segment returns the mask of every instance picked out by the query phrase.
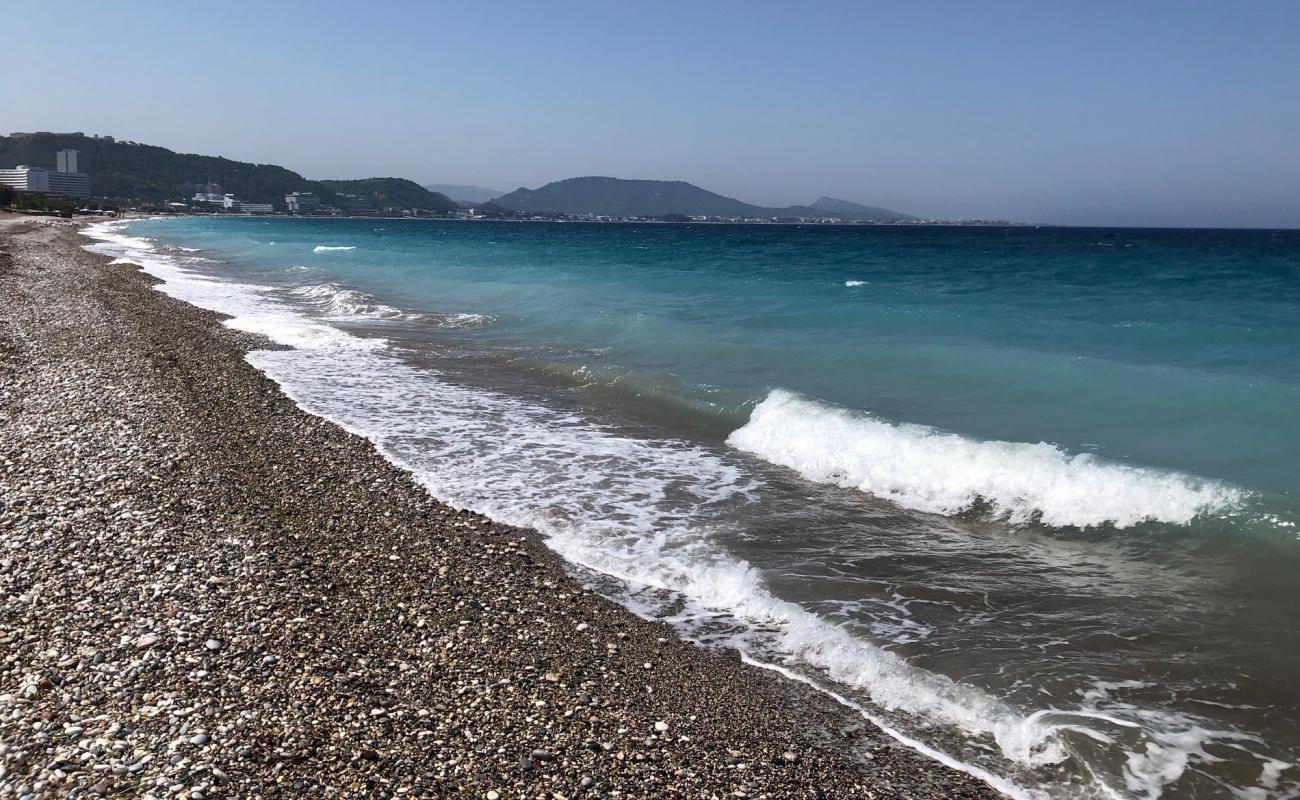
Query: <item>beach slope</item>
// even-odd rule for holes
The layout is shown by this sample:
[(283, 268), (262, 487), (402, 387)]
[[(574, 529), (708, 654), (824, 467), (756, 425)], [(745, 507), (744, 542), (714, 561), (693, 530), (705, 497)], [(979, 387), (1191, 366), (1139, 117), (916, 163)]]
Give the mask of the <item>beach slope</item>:
[(904, 748), (825, 696), (726, 654), (699, 650), (584, 588), (532, 534), (443, 506), (361, 439), (299, 409), (243, 358), (267, 341), (222, 327), (220, 317), (162, 295), (139, 269), (85, 252), (75, 227), (0, 217), (0, 756), (0, 797), (302, 798), (307, 797), (994, 797), (986, 784)]

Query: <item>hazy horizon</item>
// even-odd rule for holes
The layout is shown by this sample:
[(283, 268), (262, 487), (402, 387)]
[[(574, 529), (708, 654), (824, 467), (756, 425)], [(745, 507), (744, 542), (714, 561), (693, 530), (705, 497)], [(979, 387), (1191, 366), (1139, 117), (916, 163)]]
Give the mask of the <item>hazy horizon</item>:
[(479, 8), (390, 3), (375, 11), (341, 3), (197, 6), (138, 3), (127, 8), (71, 1), (55, 12), (24, 4), (9, 9), (10, 28), (31, 33), (8, 41), (10, 62), (39, 68), (0, 87), (4, 130), (80, 130), (191, 152), (284, 166), (311, 178), (406, 177), (423, 184), (468, 184), (508, 190), (581, 175), (680, 180), (761, 206), (803, 205), (825, 195), (927, 217), (984, 218), (1080, 225), (1300, 227), (1300, 3), (1260, 2), (1232, 9), (1207, 3), (1098, 4), (1062, 10), (1029, 3), (907, 7), (836, 4), (796, 10), (770, 4), (640, 9), (569, 4)]

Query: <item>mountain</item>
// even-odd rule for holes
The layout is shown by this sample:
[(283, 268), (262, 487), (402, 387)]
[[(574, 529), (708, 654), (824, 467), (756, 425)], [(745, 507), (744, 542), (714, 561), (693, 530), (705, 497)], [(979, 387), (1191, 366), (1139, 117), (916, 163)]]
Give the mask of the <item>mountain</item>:
[(431, 191), (407, 179), (389, 177), (354, 180), (322, 180), (318, 182), (340, 196), (349, 195), (363, 199), (376, 209), (394, 208), (417, 209), (439, 212), (450, 212), (458, 209), (456, 202), (444, 194)]
[(680, 214), (716, 216), (757, 216), (765, 214), (764, 209), (716, 194), (682, 181), (626, 180), (607, 177), (579, 177), (549, 183), (535, 190), (520, 188), (495, 199), (494, 204), (520, 212), (536, 212), (587, 213), (623, 216), (658, 216), (675, 213)]
[(80, 151), (80, 168), (89, 174), (91, 195), (159, 203), (169, 200), (186, 199), (193, 195), (196, 185), (214, 182), (244, 201), (282, 204), (284, 195), (295, 191), (319, 193), (325, 202), (334, 202), (333, 192), (281, 166), (240, 162), (218, 157), (175, 153), (165, 148), (74, 134), (37, 133), (32, 135), (0, 137), (0, 167), (6, 168), (19, 164), (55, 168), (56, 151), (68, 148)]
[(494, 204), (513, 211), (528, 213), (560, 213), (658, 217), (670, 215), (711, 216), (728, 218), (749, 217), (807, 217), (830, 216), (848, 219), (898, 220), (912, 217), (883, 209), (870, 209), (874, 216), (859, 217), (853, 214), (827, 211), (806, 206), (793, 206), (780, 208), (762, 207), (714, 193), (682, 181), (629, 180), (606, 177), (580, 177), (553, 182), (534, 190), (522, 188), (496, 198)]
[(461, 185), (436, 184), (424, 186), (429, 191), (445, 195), (458, 202), (474, 204), (487, 202), (503, 194), (501, 191), (472, 185)]
[(823, 196), (808, 207), (819, 211), (847, 218), (866, 220), (915, 220), (915, 217), (877, 207), (867, 206), (839, 199)]

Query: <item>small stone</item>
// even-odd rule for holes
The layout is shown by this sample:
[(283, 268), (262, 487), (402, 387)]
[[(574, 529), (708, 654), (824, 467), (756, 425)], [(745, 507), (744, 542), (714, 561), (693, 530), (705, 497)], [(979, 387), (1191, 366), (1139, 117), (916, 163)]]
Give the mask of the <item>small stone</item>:
[(559, 681), (560, 677), (557, 673), (551, 672), (547, 672), (544, 676), (545, 681), (554, 683)]
[(785, 751), (781, 757), (786, 763), (791, 764), (797, 763), (799, 759), (797, 754), (791, 751)]
[(190, 738), (190, 744), (200, 747), (205, 746), (210, 742), (210, 737), (205, 733), (200, 733)]
[(531, 758), (536, 761), (545, 762), (552, 760), (554, 755), (544, 749), (534, 749), (531, 754)]
[(221, 649), (223, 645), (221, 641), (216, 639), (207, 639), (204, 646), (210, 651), (217, 651)]
[(156, 634), (151, 633), (142, 636), (137, 639), (135, 643), (135, 648), (142, 650), (148, 649), (155, 645), (159, 641), (160, 637)]
[(485, 794), (486, 800), (500, 800), (500, 794), (494, 790), (490, 790)]
[(669, 726), (667, 722), (662, 721), (658, 721), (654, 723), (654, 728), (656, 732), (663, 733), (669, 731)]
[(594, 780), (591, 776), (587, 775), (583, 775), (580, 781), (580, 788), (587, 789), (594, 785)]

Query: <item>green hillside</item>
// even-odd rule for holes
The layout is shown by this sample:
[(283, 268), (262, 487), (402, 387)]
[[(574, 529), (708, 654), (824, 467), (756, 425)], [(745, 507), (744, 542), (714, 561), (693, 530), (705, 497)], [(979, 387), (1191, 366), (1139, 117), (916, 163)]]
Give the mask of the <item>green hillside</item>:
[(295, 191), (319, 193), (325, 202), (332, 203), (335, 195), (327, 188), (281, 166), (241, 162), (219, 157), (175, 153), (162, 147), (113, 141), (73, 134), (38, 134), (28, 137), (0, 137), (0, 167), (11, 167), (18, 164), (54, 168), (56, 151), (68, 148), (79, 150), (82, 170), (89, 174), (91, 195), (156, 203), (190, 198), (196, 184), (219, 183), (223, 189), (246, 201), (282, 204), (284, 195)]
[(407, 209), (418, 209), (439, 212), (457, 211), (458, 204), (443, 194), (431, 191), (407, 179), (389, 177), (354, 180), (325, 180), (318, 182), (338, 195), (353, 195), (365, 199), (373, 208), (380, 209), (392, 207)]
[(282, 209), (285, 195), (294, 192), (315, 192), (328, 205), (343, 205), (341, 194), (358, 196), (376, 209), (395, 208), (446, 212), (456, 210), (457, 204), (442, 194), (429, 191), (414, 182), (399, 178), (377, 178), (341, 181), (313, 181), (278, 165), (246, 163), (219, 157), (177, 153), (166, 148), (74, 134), (41, 133), (30, 136), (0, 137), (0, 168), (23, 164), (54, 169), (57, 150), (78, 149), (82, 171), (87, 172), (92, 196), (155, 204), (191, 198), (199, 186), (214, 182), (243, 201), (271, 203)]

